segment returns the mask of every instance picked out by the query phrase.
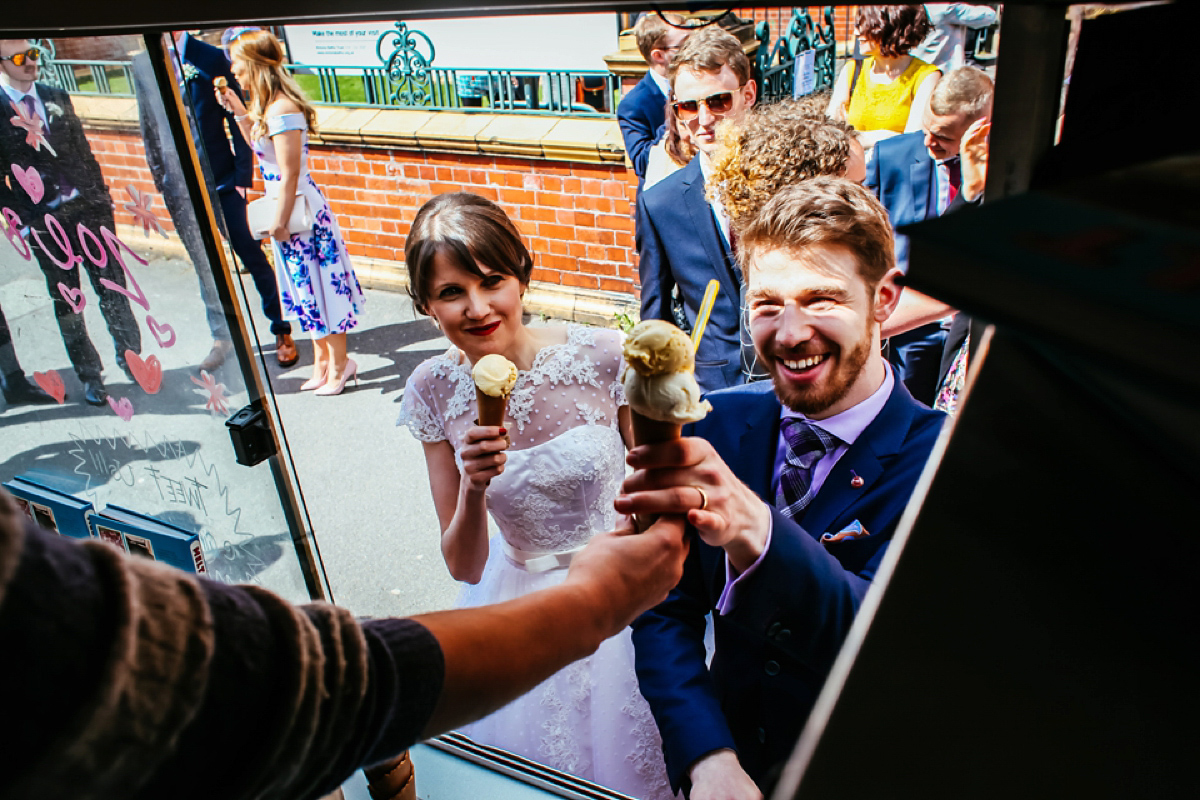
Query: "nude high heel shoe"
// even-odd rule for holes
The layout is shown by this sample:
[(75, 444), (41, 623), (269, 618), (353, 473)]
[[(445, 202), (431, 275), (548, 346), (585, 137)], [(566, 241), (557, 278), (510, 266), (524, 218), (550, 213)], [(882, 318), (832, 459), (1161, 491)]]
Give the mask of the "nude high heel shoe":
[(324, 396), (331, 396), (340, 394), (344, 389), (348, 380), (353, 378), (357, 387), (357, 365), (352, 359), (348, 359), (340, 380), (334, 387), (324, 386), (314, 392), (315, 395)]
[(325, 368), (319, 375), (315, 375), (300, 386), (300, 391), (311, 391), (323, 386), (326, 380), (326, 375), (328, 371), (328, 363)]

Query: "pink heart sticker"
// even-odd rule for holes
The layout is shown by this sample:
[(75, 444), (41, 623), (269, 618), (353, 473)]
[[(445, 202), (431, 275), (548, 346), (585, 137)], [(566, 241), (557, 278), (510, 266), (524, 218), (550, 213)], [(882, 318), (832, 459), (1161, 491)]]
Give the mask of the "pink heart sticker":
[(157, 357), (152, 355), (144, 360), (139, 354), (127, 349), (124, 354), (126, 359), (126, 363), (136, 382), (147, 394), (156, 394), (161, 388), (163, 376), (161, 364)]
[(134, 413), (134, 409), (131, 401), (127, 398), (122, 398), (115, 400), (112, 396), (108, 396), (107, 401), (114, 412), (126, 422), (130, 421)]
[(17, 181), (30, 197), (35, 205), (42, 201), (45, 191), (43, 180), (35, 167), (23, 168), (15, 163), (12, 167), (13, 174)]
[(72, 289), (68, 287), (60, 281), (57, 285), (59, 292), (69, 305), (74, 313), (80, 313), (86, 305), (86, 298), (83, 294), (81, 289)]
[(147, 315), (146, 320), (147, 325), (161, 348), (168, 348), (174, 345), (176, 340), (176, 335), (174, 329), (168, 324), (164, 323), (160, 323), (151, 316)]
[(65, 388), (64, 383), (60, 375), (54, 370), (49, 370), (45, 372), (34, 372), (33, 374), (35, 383), (43, 390), (53, 397), (60, 405), (64, 403), (65, 399)]

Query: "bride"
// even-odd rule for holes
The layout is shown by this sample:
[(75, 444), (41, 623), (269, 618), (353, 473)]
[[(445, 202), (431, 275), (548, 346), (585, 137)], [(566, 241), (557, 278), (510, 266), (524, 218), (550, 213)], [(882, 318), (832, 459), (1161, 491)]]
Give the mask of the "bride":
[[(509, 599), (563, 580), (572, 555), (594, 534), (617, 527), (613, 503), (624, 476), (624, 450), (631, 440), (628, 410), (620, 382), (621, 333), (575, 325), (531, 328), (523, 323), (522, 297), (530, 281), (532, 259), (513, 224), (497, 205), (477, 195), (457, 193), (433, 197), (417, 214), (405, 246), (410, 293), (419, 312), (431, 316), (454, 346), (416, 367), (405, 388), (400, 419), (423, 444), (433, 497), (442, 530), (442, 552), (452, 576), (467, 583), (459, 605), (479, 605)], [(516, 702), (464, 730), (472, 738), (639, 798), (671, 798), (657, 729), (636, 682), (629, 630), (607, 641), (596, 654), (561, 671)], [(479, 427), (471, 368), (480, 357), (495, 353), (505, 356), (519, 368), (503, 427)], [(489, 544), (487, 512), (495, 519), (502, 535)]]

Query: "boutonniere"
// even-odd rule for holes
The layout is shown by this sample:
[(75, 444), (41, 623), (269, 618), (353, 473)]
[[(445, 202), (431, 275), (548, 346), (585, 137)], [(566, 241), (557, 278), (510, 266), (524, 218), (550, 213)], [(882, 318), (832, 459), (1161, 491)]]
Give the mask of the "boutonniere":
[(185, 83), (189, 83), (201, 77), (198, 69), (190, 63), (184, 61), (183, 66), (183, 72)]
[(44, 105), (47, 115), (50, 120), (63, 115), (63, 111), (62, 107), (55, 103), (51, 102), (46, 102)]

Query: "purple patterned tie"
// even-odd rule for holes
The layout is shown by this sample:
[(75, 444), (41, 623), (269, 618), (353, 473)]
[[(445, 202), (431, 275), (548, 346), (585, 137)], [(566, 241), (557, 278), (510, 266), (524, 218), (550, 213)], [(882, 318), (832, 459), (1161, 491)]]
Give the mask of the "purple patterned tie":
[(836, 446), (838, 439), (804, 418), (788, 417), (781, 420), (781, 431), (786, 443), (784, 463), (781, 470), (776, 505), (789, 519), (797, 520), (812, 500), (815, 493), (812, 488), (812, 472), (819, 459)]
[(26, 109), (28, 114), (31, 118), (38, 117), (35, 100), (31, 95), (24, 95), (22, 98), (22, 102)]

